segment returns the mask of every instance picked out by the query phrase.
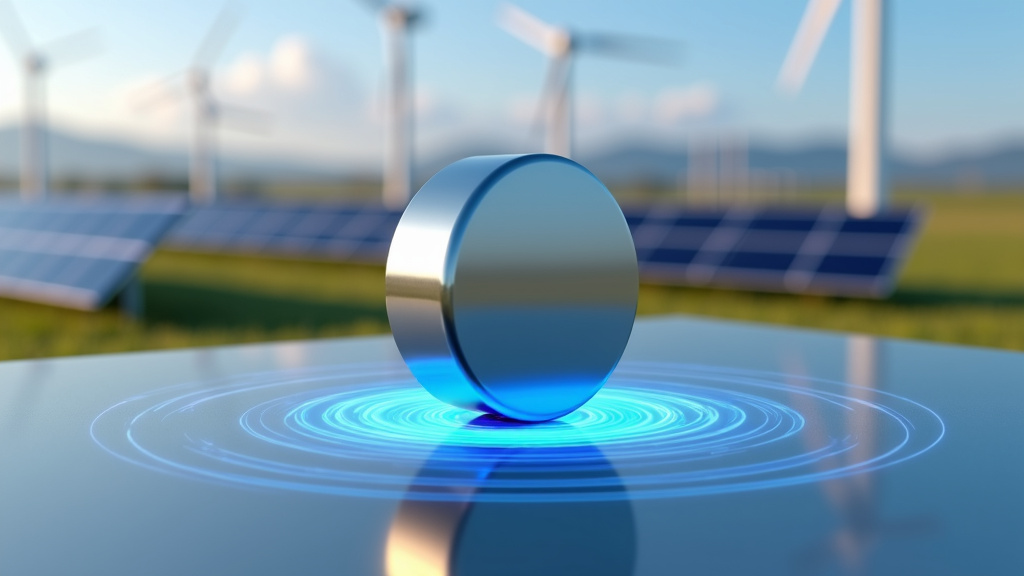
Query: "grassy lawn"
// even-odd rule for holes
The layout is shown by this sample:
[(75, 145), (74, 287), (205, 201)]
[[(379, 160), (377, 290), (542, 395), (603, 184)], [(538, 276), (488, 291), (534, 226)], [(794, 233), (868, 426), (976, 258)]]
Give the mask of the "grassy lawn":
[[(0, 299), (0, 359), (24, 358), (387, 332), (388, 327), (383, 298), (383, 268), (318, 262), (159, 252), (143, 268), (146, 311), (141, 321), (125, 320), (114, 308), (90, 314)], [(900, 199), (922, 202), (930, 211), (925, 230), (907, 265), (895, 295), (887, 301), (877, 301), (650, 286), (641, 286), (639, 314), (681, 313), (1024, 350), (1024, 194), (979, 196), (905, 195)]]

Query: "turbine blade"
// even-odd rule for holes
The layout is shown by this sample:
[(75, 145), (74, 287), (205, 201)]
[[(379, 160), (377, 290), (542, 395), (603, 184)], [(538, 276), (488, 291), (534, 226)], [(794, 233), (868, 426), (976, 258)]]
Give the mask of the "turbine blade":
[(64, 65), (96, 56), (103, 50), (98, 27), (92, 27), (54, 39), (40, 46), (38, 51), (44, 55), (48, 64), (57, 64)]
[(500, 9), (498, 17), (498, 23), (504, 30), (521, 41), (546, 54), (552, 54), (561, 40), (567, 34), (564, 30), (557, 28), (546, 23), (517, 6), (510, 4), (503, 4)]
[(149, 112), (179, 104), (187, 98), (185, 87), (186, 71), (179, 71), (135, 90), (129, 95), (129, 104), (133, 110), (140, 112)]
[(379, 11), (388, 7), (387, 3), (382, 0), (355, 0), (360, 4), (372, 11)]
[(207, 68), (211, 67), (223, 49), (238, 23), (241, 16), (233, 3), (227, 2), (223, 6), (200, 45), (192, 61), (194, 68)]
[(20, 16), (11, 2), (4, 0), (0, 2), (0, 33), (13, 53), (20, 56), (32, 52), (32, 43), (27, 31), (22, 22)]
[(777, 82), (779, 88), (790, 93), (796, 93), (801, 89), (838, 8), (842, 0), (810, 0), (800, 23), (780, 72)]
[(679, 62), (681, 55), (681, 46), (678, 42), (669, 39), (616, 33), (587, 33), (578, 36), (576, 47), (581, 50), (605, 56), (634, 60), (658, 64), (673, 65)]
[(429, 21), (426, 9), (419, 7), (406, 7), (405, 9), (406, 20), (407, 26), (410, 28), (422, 26)]

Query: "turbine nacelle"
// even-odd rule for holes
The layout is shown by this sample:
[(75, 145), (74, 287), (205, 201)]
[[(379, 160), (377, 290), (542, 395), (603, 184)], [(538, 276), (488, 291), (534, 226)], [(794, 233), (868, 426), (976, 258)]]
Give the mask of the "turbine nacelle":
[(421, 24), (424, 17), (424, 12), (418, 8), (394, 4), (388, 4), (379, 8), (382, 19), (388, 28), (399, 29), (406, 29)]
[(562, 29), (554, 32), (545, 39), (546, 48), (545, 52), (550, 56), (555, 57), (567, 57), (573, 52), (579, 41), (574, 41), (574, 36), (568, 29)]
[(25, 73), (29, 75), (38, 75), (44, 73), (48, 67), (48, 63), (46, 58), (41, 54), (32, 52), (24, 55), (23, 60), (22, 60)]

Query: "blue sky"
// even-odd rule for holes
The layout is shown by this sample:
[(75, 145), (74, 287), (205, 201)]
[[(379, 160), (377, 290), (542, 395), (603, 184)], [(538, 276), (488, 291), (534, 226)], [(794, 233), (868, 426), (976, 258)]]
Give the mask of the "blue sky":
[[(583, 30), (617, 31), (677, 39), (685, 52), (680, 66), (668, 67), (582, 57), (576, 67), (580, 148), (601, 148), (619, 139), (642, 137), (683, 144), (689, 135), (719, 132), (794, 143), (815, 138), (840, 138), (846, 133), (850, 0), (843, 3), (801, 94), (790, 98), (775, 91), (775, 79), (806, 2), (741, 0), (667, 1), (523, 1), (519, 5), (545, 20)], [(373, 162), (380, 152), (382, 128), (377, 110), (382, 87), (382, 45), (377, 18), (355, 0), (250, 0), (237, 2), (244, 16), (217, 63), (216, 91), (222, 100), (267, 112), (273, 117), (270, 134), (256, 135), (224, 130), (224, 147), (354, 164)], [(901, 0), (890, 5), (891, 131), (898, 148), (925, 156), (955, 148), (987, 146), (1024, 135), (1024, 1)], [(91, 58), (56, 67), (49, 83), (51, 113), (59, 127), (167, 146), (184, 146), (189, 132), (184, 107), (171, 104), (181, 89), (155, 89), (156, 80), (186, 67), (206, 29), (219, 10), (218, 2), (154, 0), (22, 0), (13, 2), (37, 44), (86, 27), (99, 26), (103, 50)], [(414, 41), (420, 120), (417, 127), (419, 154), (462, 141), (498, 140), (516, 148), (530, 144), (530, 124), (544, 72), (544, 58), (494, 25), (500, 2), (439, 0), (421, 3), (429, 12)], [(20, 79), (13, 60), (0, 54), (0, 123), (16, 122), (20, 108)], [(162, 107), (139, 106), (154, 94), (164, 95)]]

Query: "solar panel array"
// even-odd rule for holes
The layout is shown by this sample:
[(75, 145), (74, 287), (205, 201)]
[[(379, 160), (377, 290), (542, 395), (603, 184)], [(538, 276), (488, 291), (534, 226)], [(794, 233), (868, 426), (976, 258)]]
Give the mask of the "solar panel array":
[(627, 220), (634, 238), (642, 277), (648, 282), (749, 289), (785, 292), (871, 297), (885, 297), (893, 291), (896, 278), (918, 229), (919, 213), (914, 210), (894, 210), (869, 218), (853, 218), (840, 208), (793, 209), (775, 208), (735, 208), (723, 211), (700, 211), (656, 207), (627, 211)]
[(243, 252), (316, 257), (367, 263), (382, 263), (386, 260), (389, 244), (402, 213), (387, 210), (379, 206), (351, 206), (280, 205), (251, 203), (239, 203), (197, 208), (176, 227), (168, 237), (169, 245), (193, 250)]
[(93, 198), (74, 199), (57, 197), (41, 202), (26, 203), (16, 198), (0, 198), (0, 295), (85, 310), (95, 310), (105, 305), (130, 281), (139, 264), (146, 260), (156, 245), (185, 209), (183, 199)]
[[(777, 207), (695, 210), (675, 205), (624, 209), (636, 246), (641, 275), (644, 282), (791, 292), (876, 297), (888, 296), (917, 229), (919, 215), (914, 210), (895, 210), (867, 219), (850, 218), (841, 208), (794, 209)], [(222, 252), (242, 252), (320, 258), (383, 264), (401, 213), (374, 206), (329, 206), (246, 203), (197, 208), (169, 235), (168, 243), (180, 249)]]

